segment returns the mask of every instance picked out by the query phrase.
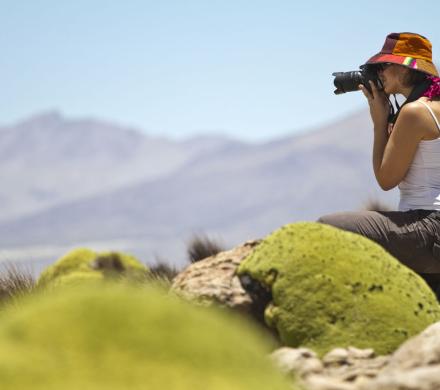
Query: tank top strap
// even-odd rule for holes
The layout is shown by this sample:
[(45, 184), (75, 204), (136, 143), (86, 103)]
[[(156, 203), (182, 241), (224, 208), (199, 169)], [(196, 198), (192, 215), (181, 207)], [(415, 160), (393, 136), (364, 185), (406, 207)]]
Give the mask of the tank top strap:
[(440, 124), (437, 118), (431, 108), (424, 102), (420, 100), (417, 101), (419, 102), (425, 106), (429, 111), (435, 122), (440, 133)]

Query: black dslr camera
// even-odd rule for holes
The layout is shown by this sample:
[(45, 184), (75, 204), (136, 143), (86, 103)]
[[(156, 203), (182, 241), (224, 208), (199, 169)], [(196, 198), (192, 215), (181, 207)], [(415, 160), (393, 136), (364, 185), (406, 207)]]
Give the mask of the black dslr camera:
[(359, 71), (339, 72), (331, 73), (335, 77), (334, 82), (336, 89), (334, 92), (336, 94), (342, 94), (348, 92), (354, 91), (358, 91), (359, 84), (364, 85), (369, 92), (372, 93), (369, 81), (373, 81), (378, 88), (382, 90), (383, 86), (378, 76), (379, 65), (362, 65)]

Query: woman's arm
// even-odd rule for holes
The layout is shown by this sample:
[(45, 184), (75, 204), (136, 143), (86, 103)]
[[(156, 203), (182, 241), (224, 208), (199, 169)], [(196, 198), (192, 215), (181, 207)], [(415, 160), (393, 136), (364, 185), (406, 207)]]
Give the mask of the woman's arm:
[(383, 158), (387, 143), (389, 138), (387, 125), (382, 126), (374, 126), (373, 156), (372, 158), (373, 162), (373, 168), (375, 175), (377, 181), (380, 187), (386, 191), (392, 188), (384, 188), (384, 186), (379, 178), (380, 170), (382, 164)]
[(395, 124), (392, 132), (388, 136), (388, 123), (389, 103), (384, 93), (372, 85), (372, 95), (363, 87), (361, 88), (368, 100), (370, 111), (374, 126), (373, 163), (373, 167), (376, 179), (380, 187), (386, 191), (391, 189), (398, 185), (404, 178), (414, 157), (418, 144), (424, 135), (423, 124), (419, 105), (415, 103), (409, 103), (403, 107)]
[(424, 137), (423, 118), (420, 110), (423, 108), (413, 103), (409, 103), (402, 108), (397, 121), (383, 151), (382, 160), (377, 162), (375, 169), (376, 178), (382, 189), (389, 190), (398, 185), (404, 178), (413, 159), (420, 141)]

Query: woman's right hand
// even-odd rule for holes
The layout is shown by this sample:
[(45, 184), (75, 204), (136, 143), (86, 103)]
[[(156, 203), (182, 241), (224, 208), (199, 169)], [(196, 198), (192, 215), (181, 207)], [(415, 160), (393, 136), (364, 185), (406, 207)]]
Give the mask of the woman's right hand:
[(383, 91), (377, 89), (376, 85), (371, 81), (369, 82), (372, 92), (371, 94), (364, 85), (360, 84), (359, 88), (363, 93), (367, 99), (369, 105), (371, 118), (375, 127), (387, 129), (388, 124), (388, 120), (390, 112), (390, 107), (389, 102), (386, 95)]

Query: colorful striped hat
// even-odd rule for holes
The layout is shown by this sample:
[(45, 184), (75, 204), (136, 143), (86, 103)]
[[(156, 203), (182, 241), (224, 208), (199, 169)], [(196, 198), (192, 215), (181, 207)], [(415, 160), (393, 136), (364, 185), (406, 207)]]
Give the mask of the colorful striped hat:
[(418, 34), (406, 32), (402, 33), (392, 33), (387, 36), (385, 42), (381, 51), (369, 59), (365, 64), (392, 63), (403, 65), (416, 70), (426, 73), (433, 76), (439, 76), (438, 72), (432, 61), (432, 46), (430, 41), (426, 38)]

